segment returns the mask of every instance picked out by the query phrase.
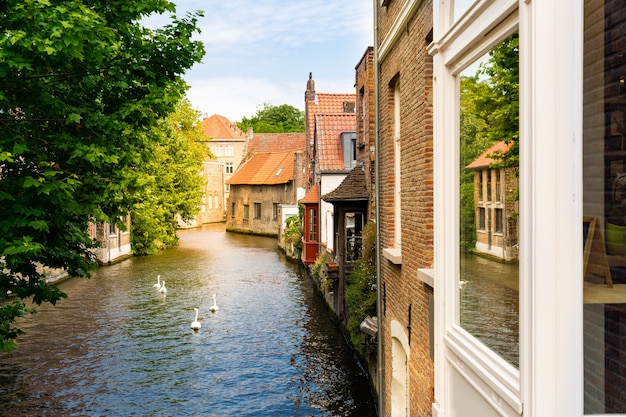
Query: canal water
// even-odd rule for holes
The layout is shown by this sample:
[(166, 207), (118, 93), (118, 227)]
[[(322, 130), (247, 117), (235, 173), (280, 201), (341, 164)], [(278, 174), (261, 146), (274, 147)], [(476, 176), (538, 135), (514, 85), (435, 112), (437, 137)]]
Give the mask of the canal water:
[[(38, 313), (21, 320), (18, 325), (27, 333), (18, 340), (19, 346), (11, 356), (0, 354), (0, 414), (12, 416), (376, 416), (375, 403), (365, 374), (332, 321), (310, 280), (276, 248), (276, 239), (226, 233), (222, 225), (209, 225), (202, 228), (180, 232), (180, 245), (159, 255), (134, 258), (97, 270), (91, 279), (70, 279), (58, 285), (69, 297), (56, 304), (37, 307)], [(199, 307), (200, 330), (194, 333), (189, 326), (194, 318), (193, 307)], [(164, 295), (153, 288), (159, 274), (168, 292)], [(215, 314), (210, 311), (214, 293), (219, 307)]]
[(515, 367), (519, 367), (519, 267), (517, 263), (500, 262), (477, 255), (465, 254), (461, 259), (461, 279), (465, 282), (460, 291), (460, 323), (462, 327), (490, 348)]

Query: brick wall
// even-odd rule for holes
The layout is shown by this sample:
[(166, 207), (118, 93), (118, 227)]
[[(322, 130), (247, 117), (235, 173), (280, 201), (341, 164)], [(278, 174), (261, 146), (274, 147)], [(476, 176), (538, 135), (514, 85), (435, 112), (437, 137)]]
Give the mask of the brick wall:
[(369, 47), (359, 63), (356, 67), (355, 77), (356, 95), (357, 141), (357, 162), (363, 161), (366, 175), (366, 184), (369, 195), (369, 200), (367, 218), (371, 219), (375, 218), (375, 212), (376, 208), (375, 203), (375, 152), (372, 151), (375, 145), (374, 124), (375, 120), (374, 115), (374, 60), (373, 47)]
[[(384, 258), (380, 258), (382, 289), (382, 353), (383, 376), (382, 391), (384, 416), (391, 416), (392, 342), (390, 330), (391, 322), (395, 320), (405, 328), (410, 324), (410, 351), (408, 367), (408, 407), (410, 416), (427, 416), (431, 414), (431, 405), (434, 399), (433, 361), (430, 355), (429, 301), (430, 289), (416, 277), (418, 268), (431, 268), (433, 259), (433, 195), (432, 60), (427, 51), (429, 34), (432, 28), (432, 1), (425, 0), (406, 26), (380, 66), (378, 89), (379, 97), (379, 125), (380, 207), (379, 232), (383, 248), (393, 246), (395, 229), (394, 220), (394, 188), (393, 87), (395, 82), (400, 82), (401, 156), (402, 265), (396, 265)], [(391, 1), (389, 7), (378, 8), (379, 42), (383, 40), (405, 2)]]

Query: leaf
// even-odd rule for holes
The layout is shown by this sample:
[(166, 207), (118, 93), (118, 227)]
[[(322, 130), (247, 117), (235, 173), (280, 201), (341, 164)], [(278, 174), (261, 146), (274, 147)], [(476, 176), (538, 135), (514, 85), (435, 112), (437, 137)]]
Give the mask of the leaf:
[(66, 124), (75, 123), (75, 124), (79, 124), (82, 118), (79, 114), (75, 113), (71, 113), (67, 115), (66, 120)]
[(38, 188), (41, 184), (40, 180), (32, 177), (31, 176), (27, 176), (29, 177), (24, 178), (24, 188), (32, 188), (30, 187)]
[(20, 155), (29, 149), (27, 145), (25, 143), (21, 143), (17, 142), (19, 143), (15, 143), (12, 150), (12, 154), (15, 155)]

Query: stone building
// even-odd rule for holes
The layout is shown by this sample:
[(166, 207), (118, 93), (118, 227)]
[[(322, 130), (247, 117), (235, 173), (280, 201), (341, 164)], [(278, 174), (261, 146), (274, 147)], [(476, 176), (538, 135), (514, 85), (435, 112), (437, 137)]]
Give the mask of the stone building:
[(124, 230), (114, 224), (103, 222), (93, 223), (89, 223), (89, 228), (88, 230), (90, 237), (100, 243), (100, 247), (94, 250), (99, 264), (108, 264), (119, 261), (128, 257), (132, 256), (131, 247), (131, 235), (130, 231), (131, 225), (130, 216), (126, 216), (121, 219), (125, 226)]
[(516, 197), (519, 188), (518, 179), (518, 174), (515, 169), (510, 169), (494, 166), (497, 162), (496, 155), (505, 152), (510, 148), (510, 144), (499, 142), (489, 148), (465, 168), (474, 172), (474, 195), (476, 238), (475, 250), (480, 253), (486, 254), (506, 261), (517, 260), (518, 226), (519, 202)]
[(231, 231), (257, 234), (277, 237), (282, 226), (283, 220), (281, 210), (281, 205), (293, 205), (297, 203), (298, 190), (304, 188), (297, 182), (302, 180), (303, 155), (301, 151), (288, 151), (279, 153), (258, 153), (242, 164), (235, 174), (226, 182), (231, 188), (226, 219), (226, 230)]
[(210, 138), (209, 147), (216, 160), (222, 164), (223, 168), (223, 181), (224, 193), (221, 205), (225, 207), (228, 199), (230, 190), (227, 182), (232, 176), (237, 169), (244, 158), (247, 150), (247, 145), (248, 139), (247, 135), (238, 128), (235, 123), (220, 115), (215, 114), (209, 117), (206, 114), (202, 121), (203, 131), (206, 136)]

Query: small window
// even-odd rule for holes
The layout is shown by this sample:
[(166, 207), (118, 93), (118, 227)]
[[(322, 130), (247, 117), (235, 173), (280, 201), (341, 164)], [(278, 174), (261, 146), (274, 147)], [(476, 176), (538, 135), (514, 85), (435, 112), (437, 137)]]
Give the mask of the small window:
[(495, 232), (498, 233), (502, 233), (503, 231), (503, 209), (499, 208), (495, 208)]
[(487, 171), (487, 201), (492, 201), (492, 170), (490, 169), (488, 170)]
[(484, 207), (480, 207), (479, 210), (479, 230), (480, 230), (484, 231), (486, 227), (485, 228), (486, 222), (485, 209)]
[(231, 205), (231, 217), (235, 217), (235, 205), (233, 202)]
[(309, 211), (309, 221), (308, 236), (308, 240), (309, 242), (313, 242), (317, 241), (317, 209), (315, 208), (310, 208)]
[(254, 219), (260, 219), (261, 217), (261, 203), (254, 203)]
[(278, 218), (279, 204), (277, 203), (273, 203), (272, 212), (272, 220), (277, 220)]
[(245, 220), (249, 219), (249, 205), (247, 204), (244, 205), (244, 210), (243, 219)]
[(234, 170), (233, 164), (232, 162), (229, 162), (225, 163), (225, 170), (226, 174), (233, 174)]
[(345, 245), (345, 262), (353, 262), (362, 257), (362, 241), (363, 219), (363, 213), (355, 212), (349, 212), (345, 214), (345, 226), (346, 230), (345, 237), (346, 240)]
[(501, 170), (497, 170), (496, 172), (495, 179), (495, 184), (496, 202), (502, 202), (501, 183)]
[(482, 170), (481, 169), (478, 173), (479, 181), (478, 198), (481, 203), (484, 199), (484, 171)]

